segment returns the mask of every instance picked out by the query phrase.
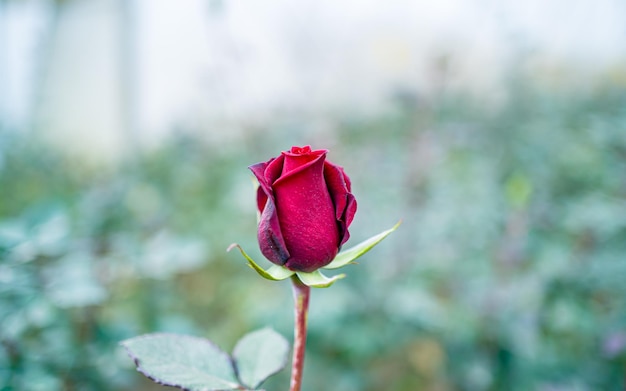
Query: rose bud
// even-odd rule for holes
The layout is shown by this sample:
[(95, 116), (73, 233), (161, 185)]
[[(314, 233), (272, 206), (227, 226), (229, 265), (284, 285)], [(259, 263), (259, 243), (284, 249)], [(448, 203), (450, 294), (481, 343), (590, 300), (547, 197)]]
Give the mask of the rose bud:
[(258, 230), (258, 239), (261, 253), (272, 262), (294, 271), (311, 272), (330, 263), (334, 259), (341, 247), (349, 238), (348, 228), (352, 221), (357, 208), (356, 200), (351, 193), (351, 182), (341, 167), (337, 166), (326, 160), (327, 150), (313, 150), (308, 146), (303, 147), (292, 147), (290, 151), (285, 151), (279, 156), (262, 163), (258, 163), (249, 167), (260, 183), (257, 194), (258, 209), (261, 214)]

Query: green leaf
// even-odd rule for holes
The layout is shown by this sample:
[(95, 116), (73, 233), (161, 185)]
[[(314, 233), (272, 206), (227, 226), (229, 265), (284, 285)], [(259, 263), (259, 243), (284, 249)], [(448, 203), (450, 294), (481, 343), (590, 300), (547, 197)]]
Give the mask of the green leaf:
[(376, 235), (364, 241), (349, 249), (343, 251), (337, 255), (331, 263), (324, 267), (324, 269), (336, 269), (344, 266), (352, 262), (370, 250), (388, 236), (392, 232), (396, 230), (400, 225), (402, 221), (400, 221), (391, 228)]
[(269, 280), (278, 281), (283, 280), (292, 276), (294, 272), (284, 267), (278, 265), (274, 265), (269, 268), (265, 270), (254, 261), (243, 249), (239, 244), (233, 243), (227, 249), (227, 251), (231, 251), (234, 247), (238, 248), (241, 253), (248, 262), (248, 265), (256, 271), (260, 275), (265, 278)]
[(345, 277), (345, 274), (337, 275), (329, 278), (322, 274), (319, 269), (311, 273), (297, 272), (296, 273), (299, 279), (306, 285), (311, 287), (320, 288), (325, 288), (330, 286), (336, 281)]
[(242, 389), (239, 384), (229, 355), (222, 351), (208, 340), (190, 336), (160, 333), (154, 333), (132, 338), (121, 342), (137, 366), (138, 371), (159, 384), (177, 387), (192, 391), (229, 390)]
[(247, 387), (255, 389), (264, 381), (271, 376), (283, 369), (287, 362), (289, 348), (289, 344), (285, 338), (270, 328), (265, 328), (249, 333), (239, 340), (233, 351), (233, 357), (241, 383)]

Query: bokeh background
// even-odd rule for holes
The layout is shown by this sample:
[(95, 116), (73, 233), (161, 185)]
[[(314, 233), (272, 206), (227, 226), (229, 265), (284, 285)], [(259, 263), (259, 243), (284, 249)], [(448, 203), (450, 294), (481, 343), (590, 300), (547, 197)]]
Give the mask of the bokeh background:
[[(170, 331), (208, 337), (229, 352), (240, 335), (268, 325), (291, 339), (293, 314), (290, 284), (261, 280), (237, 254), (224, 252), (229, 243), (238, 242), (258, 261), (253, 181), (246, 167), (298, 144), (330, 149), (329, 160), (346, 167), (359, 203), (350, 245), (404, 220), (400, 229), (348, 271), (348, 277), (330, 288), (313, 291), (304, 390), (386, 391), (549, 391), (624, 390), (626, 380), (626, 3), (620, 0), (393, 1), (355, 0), (246, 1), (234, 0), (0, 0), (0, 390), (161, 390), (137, 373), (117, 342), (145, 332)], [(288, 370), (264, 384), (270, 390), (287, 390)]]

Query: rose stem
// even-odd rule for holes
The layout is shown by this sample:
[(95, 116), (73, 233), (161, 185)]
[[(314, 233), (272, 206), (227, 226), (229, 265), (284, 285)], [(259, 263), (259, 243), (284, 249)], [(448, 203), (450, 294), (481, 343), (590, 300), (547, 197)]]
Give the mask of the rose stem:
[(292, 278), (295, 316), (294, 323), (294, 340), (290, 391), (299, 391), (301, 390), (307, 331), (307, 317), (310, 293), (310, 287), (302, 283), (295, 274)]

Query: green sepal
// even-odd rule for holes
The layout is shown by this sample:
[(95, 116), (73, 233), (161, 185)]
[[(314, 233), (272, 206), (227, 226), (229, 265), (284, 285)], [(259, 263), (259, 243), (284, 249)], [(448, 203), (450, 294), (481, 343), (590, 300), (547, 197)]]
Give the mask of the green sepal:
[(325, 269), (336, 269), (347, 265), (366, 253), (388, 236), (392, 232), (396, 230), (400, 225), (402, 221), (401, 220), (391, 228), (376, 235), (364, 241), (349, 249), (343, 251), (338, 254), (331, 263), (323, 267)]
[(316, 288), (326, 288), (332, 285), (336, 281), (345, 277), (345, 274), (340, 274), (329, 278), (322, 274), (319, 269), (313, 272), (309, 273), (301, 272), (295, 272), (301, 282), (308, 286)]
[(266, 270), (257, 264), (243, 249), (239, 244), (233, 243), (227, 249), (227, 251), (231, 251), (234, 247), (238, 248), (241, 253), (248, 262), (248, 266), (255, 270), (259, 275), (266, 279), (274, 281), (278, 281), (286, 279), (292, 276), (294, 272), (284, 267), (277, 265), (273, 265)]

